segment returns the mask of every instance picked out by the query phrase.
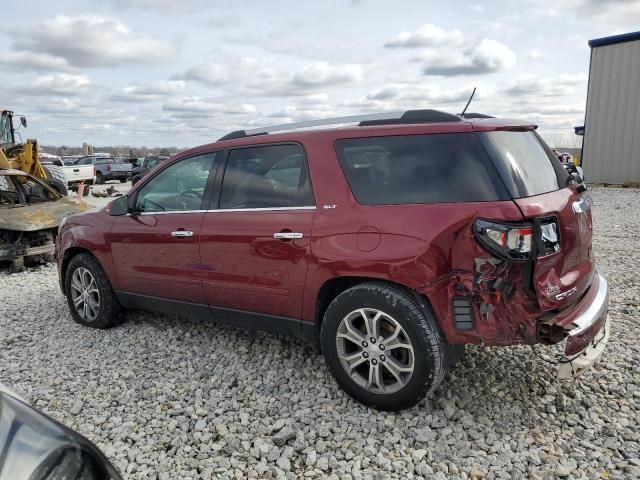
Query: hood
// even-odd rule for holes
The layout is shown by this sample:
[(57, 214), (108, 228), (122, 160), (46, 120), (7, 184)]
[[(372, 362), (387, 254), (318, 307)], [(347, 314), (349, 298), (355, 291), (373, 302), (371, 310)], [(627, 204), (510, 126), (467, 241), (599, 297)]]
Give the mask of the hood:
[(0, 222), (0, 229), (19, 231), (34, 231), (58, 227), (62, 220), (70, 215), (88, 210), (91, 207), (85, 203), (77, 203), (69, 197), (65, 197), (56, 201), (1, 209)]

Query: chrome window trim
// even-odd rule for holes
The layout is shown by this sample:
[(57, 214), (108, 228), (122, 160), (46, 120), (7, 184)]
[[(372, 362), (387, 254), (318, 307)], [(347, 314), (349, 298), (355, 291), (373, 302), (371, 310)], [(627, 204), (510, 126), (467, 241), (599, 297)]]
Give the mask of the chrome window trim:
[(254, 208), (224, 209), (198, 210), (181, 210), (169, 211), (147, 212), (129, 213), (125, 214), (128, 216), (141, 215), (139, 216), (150, 215), (182, 214), (191, 213), (218, 213), (241, 212), (257, 212), (280, 211), (285, 211), (316, 210), (316, 206), (299, 206), (297, 207), (276, 207)]
[(240, 212), (256, 212), (279, 211), (286, 211), (309, 210), (315, 210), (317, 206), (299, 206), (297, 207), (275, 207), (253, 208), (224, 209), (217, 209), (207, 210), (207, 213), (217, 213)]

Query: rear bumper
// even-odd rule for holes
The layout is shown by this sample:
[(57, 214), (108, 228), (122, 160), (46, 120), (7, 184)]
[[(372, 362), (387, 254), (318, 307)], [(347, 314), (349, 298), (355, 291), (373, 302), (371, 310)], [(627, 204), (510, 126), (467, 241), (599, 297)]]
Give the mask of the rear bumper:
[(591, 288), (591, 290), (575, 310), (563, 322), (564, 328), (568, 330), (568, 338), (565, 353), (568, 357), (574, 355), (588, 347), (594, 338), (602, 329), (606, 321), (609, 302), (609, 293), (608, 284), (605, 277), (598, 272), (596, 272)]
[(603, 353), (607, 344), (610, 332), (610, 321), (607, 317), (602, 327), (586, 347), (578, 353), (570, 357), (566, 355), (559, 367), (557, 376), (561, 379), (570, 379), (579, 375), (585, 371), (599, 360)]

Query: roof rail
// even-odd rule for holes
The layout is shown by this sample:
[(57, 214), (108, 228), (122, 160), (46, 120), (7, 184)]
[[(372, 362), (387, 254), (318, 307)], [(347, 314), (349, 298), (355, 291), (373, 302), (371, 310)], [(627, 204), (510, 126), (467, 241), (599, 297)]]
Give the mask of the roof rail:
[(274, 132), (306, 128), (353, 123), (357, 123), (361, 126), (390, 125), (420, 123), (453, 122), (457, 122), (462, 121), (460, 116), (436, 110), (422, 109), (424, 110), (411, 110), (404, 112), (399, 111), (338, 117), (305, 121), (286, 124), (282, 124), (245, 130), (240, 130), (234, 131), (218, 139), (218, 141), (228, 140), (258, 135), (262, 135)]

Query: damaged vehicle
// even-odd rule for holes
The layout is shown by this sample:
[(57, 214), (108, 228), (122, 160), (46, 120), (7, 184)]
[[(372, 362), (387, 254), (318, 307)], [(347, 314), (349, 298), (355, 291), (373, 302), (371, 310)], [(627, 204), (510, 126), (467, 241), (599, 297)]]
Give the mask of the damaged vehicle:
[(60, 284), (75, 322), (103, 329), (117, 325), (122, 308), (140, 308), (301, 336), (320, 345), (331, 372), (345, 392), (362, 403), (381, 409), (396, 410), (413, 406), (440, 384), (446, 371), (463, 354), (466, 343), (498, 346), (564, 343), (564, 355), (559, 360), (561, 377), (577, 375), (600, 358), (609, 334), (607, 280), (598, 272), (592, 248), (591, 198), (579, 178), (568, 174), (531, 123), (496, 119), (480, 114), (455, 115), (433, 110), (416, 110), (297, 123), (230, 133), (218, 141), (180, 153), (147, 174), (129, 192), (100, 210), (71, 216), (61, 227), (56, 247)]
[(52, 262), (55, 251), (55, 239), (61, 220), (69, 215), (83, 211), (89, 207), (85, 204), (78, 204), (69, 197), (60, 194), (48, 184), (20, 170), (10, 169), (0, 169), (0, 261), (12, 262), (14, 268), (22, 268), (25, 258), (40, 256)]

